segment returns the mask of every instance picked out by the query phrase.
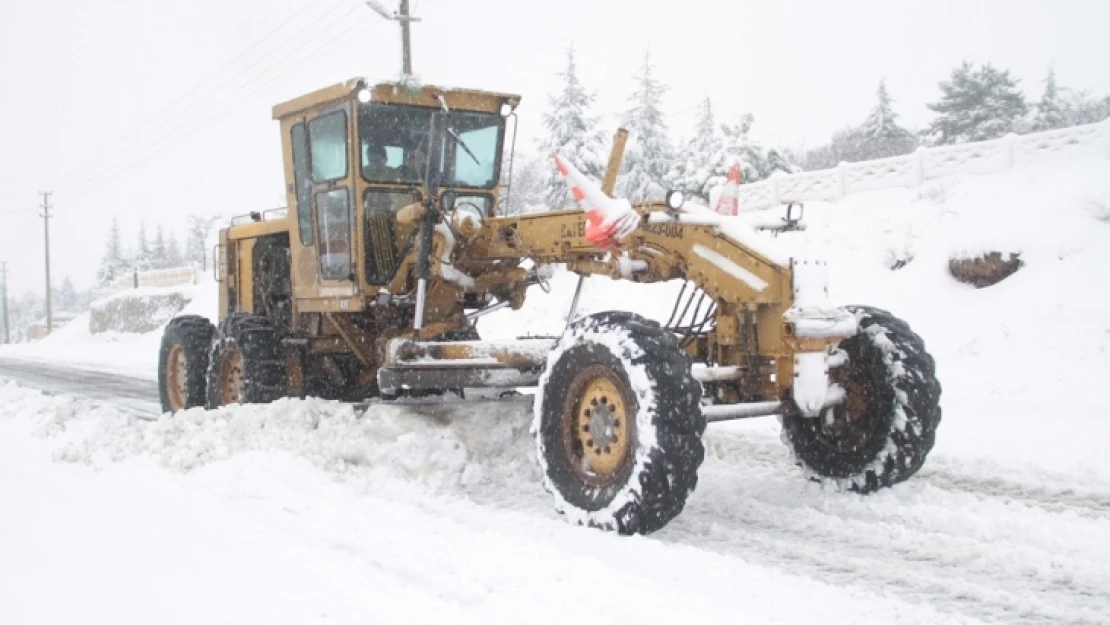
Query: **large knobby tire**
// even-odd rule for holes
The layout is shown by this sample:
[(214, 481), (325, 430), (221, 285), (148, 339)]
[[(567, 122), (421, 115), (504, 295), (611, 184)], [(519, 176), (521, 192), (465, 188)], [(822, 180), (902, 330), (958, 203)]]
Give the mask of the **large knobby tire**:
[(859, 332), (839, 345), (849, 358), (847, 362), (830, 370), (830, 380), (846, 390), (845, 400), (812, 418), (793, 414), (783, 417), (783, 441), (793, 449), (796, 461), (812, 479), (861, 493), (868, 493), (906, 480), (919, 470), (935, 441), (935, 431), (941, 419), (940, 397), (941, 387), (936, 378), (933, 358), (926, 351), (922, 339), (910, 330), (909, 326), (886, 311), (862, 306), (846, 307), (857, 319)]
[(171, 413), (185, 409), (204, 406), (206, 399), (206, 380), (209, 358), (209, 351), (215, 329), (207, 318), (195, 315), (187, 315), (172, 319), (165, 328), (159, 353), (158, 376), (161, 411)]
[(286, 365), (277, 336), (269, 321), (264, 317), (242, 313), (234, 313), (221, 323), (211, 349), (208, 369), (207, 398), (206, 405), (210, 409), (234, 403), (268, 403), (287, 395)]
[(534, 411), (534, 428), (545, 488), (555, 496), (557, 509), (575, 523), (631, 534), (657, 531), (680, 513), (697, 482), (697, 471), (705, 456), (700, 437), (706, 426), (700, 407), (701, 386), (691, 373), (691, 361), (681, 349), (675, 336), (655, 323), (631, 313), (607, 312), (586, 317), (571, 324), (548, 357)]

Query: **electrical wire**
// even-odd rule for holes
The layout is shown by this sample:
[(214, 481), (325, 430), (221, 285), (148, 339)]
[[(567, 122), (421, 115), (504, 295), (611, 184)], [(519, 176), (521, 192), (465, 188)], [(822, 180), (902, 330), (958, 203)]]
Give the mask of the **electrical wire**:
[[(269, 68), (242, 85), (231, 96), (240, 95), (233, 100), (227, 98), (219, 103), (209, 107), (197, 116), (143, 147), (141, 151), (121, 162), (104, 174), (87, 177), (65, 193), (69, 202), (73, 202), (87, 194), (88, 192), (130, 170), (135, 163), (146, 159), (164, 150), (166, 142), (180, 134), (199, 125), (217, 118), (228, 110), (248, 99), (287, 75), (291, 71), (307, 62), (336, 49), (351, 39), (351, 34), (368, 23), (369, 19), (363, 18), (355, 21), (347, 28), (332, 38), (323, 40), (323, 44), (314, 48), (292, 64), (287, 64), (275, 75), (267, 75), (269, 69), (281, 67), (281, 63), (300, 52), (307, 45), (321, 40), (311, 39), (290, 51)], [(342, 21), (354, 11), (352, 10), (333, 19), (324, 30)], [(243, 90), (255, 85), (254, 90), (244, 93)], [(258, 85), (256, 81), (271, 78), (266, 82)]]
[[(230, 69), (282, 29), (309, 9), (320, 5), (310, 1), (229, 61), (221, 65), (219, 70), (210, 74), (199, 82), (171, 100), (172, 104), (167, 107), (156, 107), (157, 113), (131, 128), (127, 134), (106, 152), (102, 151), (67, 170), (61, 178), (68, 179), (78, 172), (88, 172), (89, 166), (105, 162), (105, 157), (116, 158), (112, 153), (129, 144), (139, 141), (166, 126), (166, 122), (181, 121), (176, 115), (180, 111), (186, 111), (203, 99), (192, 97), (199, 94), (203, 97), (202, 89)], [(257, 61), (232, 76), (221, 80), (211, 91), (216, 92), (255, 65)], [(293, 33), (292, 37), (296, 37), (312, 26), (314, 22)], [(341, 0), (326, 10), (331, 10), (350, 0)], [(285, 43), (279, 42), (277, 47), (260, 57), (265, 59), (269, 53), (281, 47)], [(160, 123), (151, 128), (156, 122)]]

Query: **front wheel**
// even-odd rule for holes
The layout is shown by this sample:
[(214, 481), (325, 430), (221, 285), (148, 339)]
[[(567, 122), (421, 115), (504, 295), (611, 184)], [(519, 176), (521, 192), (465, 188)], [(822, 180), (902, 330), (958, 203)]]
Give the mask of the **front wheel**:
[(682, 352), (674, 335), (653, 322), (630, 313), (608, 312), (586, 317), (573, 323), (548, 357), (535, 408), (534, 428), (545, 488), (555, 496), (557, 509), (577, 523), (630, 534), (655, 532), (680, 513), (697, 482), (697, 470), (705, 455), (700, 437), (706, 426), (700, 407), (701, 387), (691, 374), (691, 360)]
[(844, 390), (844, 400), (813, 417), (790, 414), (783, 417), (783, 441), (793, 449), (796, 462), (815, 480), (862, 493), (867, 493), (906, 480), (919, 470), (935, 442), (935, 432), (941, 418), (939, 402), (941, 387), (936, 377), (933, 358), (926, 352), (922, 339), (910, 330), (909, 326), (886, 311), (868, 307), (856, 306), (846, 308), (855, 315), (860, 329), (856, 335), (841, 342), (840, 347), (847, 355), (847, 362), (830, 370), (830, 381)]

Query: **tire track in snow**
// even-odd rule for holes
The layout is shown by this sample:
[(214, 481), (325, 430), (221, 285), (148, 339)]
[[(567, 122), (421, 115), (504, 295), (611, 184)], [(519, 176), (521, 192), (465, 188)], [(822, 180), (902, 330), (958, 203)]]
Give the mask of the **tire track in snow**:
[[(828, 554), (838, 554), (847, 562), (869, 562), (860, 566), (860, 573), (874, 565), (900, 564), (887, 572), (909, 575), (925, 585), (909, 584), (911, 598), (921, 599), (922, 589), (935, 588), (942, 592), (937, 596), (923, 596), (930, 605), (960, 589), (974, 588), (975, 605), (961, 605), (958, 612), (981, 618), (984, 602), (1004, 612), (1020, 606), (1022, 619), (1039, 615), (1048, 620), (1067, 616), (1069, 610), (1100, 615), (1110, 610), (1110, 573), (1096, 556), (1083, 558), (1081, 548), (1063, 554), (1041, 545), (1004, 540), (987, 542), (976, 538), (910, 528), (882, 518), (860, 520), (822, 512), (806, 505), (781, 504), (770, 500), (762, 493), (741, 493), (712, 493), (709, 505), (698, 505), (686, 511), (680, 521), (692, 516), (695, 523), (710, 527), (721, 537), (734, 536), (729, 542), (745, 547), (754, 532), (762, 538), (796, 545), (815, 546)], [(897, 578), (889, 574), (880, 578), (885, 585), (899, 586)], [(910, 509), (928, 519), (927, 506), (915, 505)], [(1044, 607), (1014, 599), (1033, 597)], [(1074, 622), (1090, 622), (1079, 618)]]
[[(963, 469), (944, 465), (930, 466), (928, 460), (921, 471), (909, 480), (909, 484), (926, 483), (936, 488), (952, 492), (962, 492), (1057, 513), (1071, 513), (1093, 519), (1110, 520), (1110, 492), (1103, 492), (1082, 484), (1063, 481), (1057, 475), (1057, 485), (1049, 486), (1014, 480), (998, 475), (983, 474), (984, 469)], [(801, 480), (801, 473), (793, 464), (788, 450), (779, 443), (764, 435), (748, 435), (730, 432), (708, 432), (705, 438), (707, 454), (721, 462), (741, 470), (750, 470), (754, 468), (776, 469), (794, 472)], [(1004, 466), (990, 468), (1004, 472)]]
[(712, 506), (689, 509), (662, 535), (679, 535), (681, 542), (720, 552), (732, 553), (746, 560), (838, 585), (870, 588), (878, 594), (896, 595), (907, 601), (990, 622), (1102, 624), (1110, 607), (1110, 597), (1100, 588), (1068, 588), (1065, 580), (1046, 588), (1024, 577), (1020, 569), (1011, 575), (1005, 565), (992, 569), (968, 555), (909, 549), (903, 545), (905, 538), (889, 541), (871, 539), (866, 523), (842, 529), (830, 528), (811, 520), (796, 521), (770, 511), (763, 500), (746, 498), (753, 506)]
[(1092, 518), (1110, 520), (1110, 492), (1100, 492), (1079, 486), (1066, 486), (1054, 488), (1011, 480), (1000, 476), (986, 476), (962, 473), (945, 468), (929, 468), (927, 464), (916, 477), (945, 490), (962, 492), (1016, 502), (1058, 513), (1071, 512)]

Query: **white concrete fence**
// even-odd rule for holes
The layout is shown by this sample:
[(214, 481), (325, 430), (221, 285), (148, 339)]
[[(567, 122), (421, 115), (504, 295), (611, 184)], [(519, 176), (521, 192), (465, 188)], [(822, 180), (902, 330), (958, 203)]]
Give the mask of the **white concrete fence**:
[(193, 284), (197, 282), (198, 272), (195, 266), (135, 272), (128, 273), (113, 280), (106, 286), (105, 291), (119, 291), (143, 287), (163, 287)]
[(921, 147), (907, 155), (853, 163), (841, 162), (836, 168), (789, 174), (779, 172), (764, 181), (740, 186), (740, 210), (760, 210), (795, 201), (816, 200), (836, 201), (850, 193), (868, 190), (917, 186), (928, 180), (958, 174), (976, 174), (1006, 171), (1020, 164), (1057, 158), (1087, 156), (1104, 156), (1110, 159), (1110, 119), (1097, 123), (1023, 135), (1010, 134), (995, 140), (937, 147)]

